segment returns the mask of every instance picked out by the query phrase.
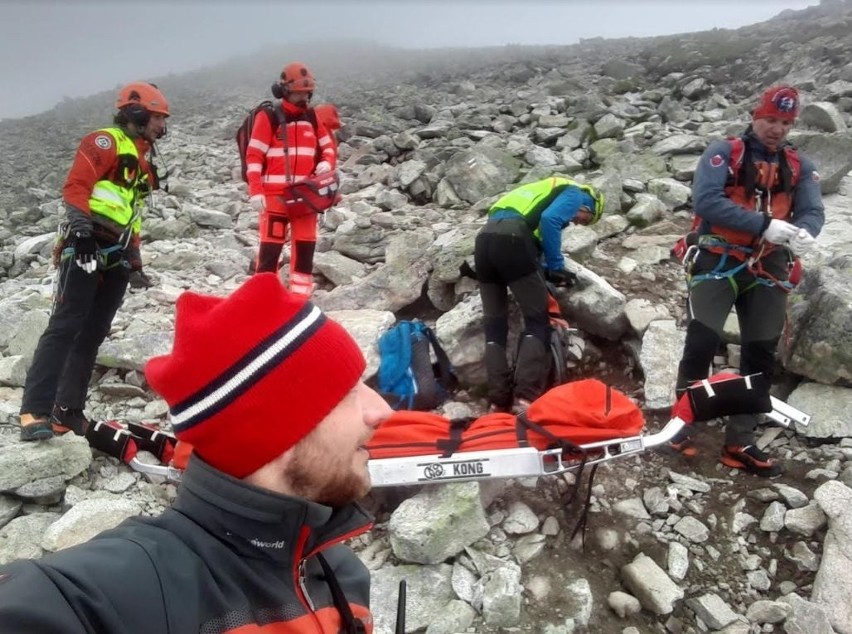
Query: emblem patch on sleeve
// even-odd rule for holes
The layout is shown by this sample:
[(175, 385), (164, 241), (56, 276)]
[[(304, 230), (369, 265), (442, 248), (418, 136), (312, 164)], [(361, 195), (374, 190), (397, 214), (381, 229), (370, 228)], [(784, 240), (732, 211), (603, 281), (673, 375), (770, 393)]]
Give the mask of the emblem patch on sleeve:
[(821, 179), (821, 178), (818, 172), (817, 171), (813, 171), (812, 174), (812, 180), (815, 182), (819, 183)]
[(717, 154), (710, 158), (709, 162), (711, 166), (716, 168), (722, 166), (725, 161), (721, 154)]
[(106, 135), (98, 135), (94, 141), (95, 145), (101, 149), (106, 150), (112, 148), (112, 140), (110, 136)]

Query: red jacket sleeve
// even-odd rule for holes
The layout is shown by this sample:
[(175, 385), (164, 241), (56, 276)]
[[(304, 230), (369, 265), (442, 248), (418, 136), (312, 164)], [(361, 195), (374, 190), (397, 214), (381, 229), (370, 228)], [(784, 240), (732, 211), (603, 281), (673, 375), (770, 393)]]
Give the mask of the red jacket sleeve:
[(106, 133), (97, 131), (89, 134), (82, 139), (67, 177), (63, 190), (63, 198), (66, 203), (90, 215), (89, 201), (94, 185), (108, 173), (117, 156), (117, 149), (113, 137)]
[(269, 116), (256, 116), (246, 151), (246, 175), (250, 197), (259, 194), (263, 194), (262, 175), (267, 153), (269, 149), (273, 134)]

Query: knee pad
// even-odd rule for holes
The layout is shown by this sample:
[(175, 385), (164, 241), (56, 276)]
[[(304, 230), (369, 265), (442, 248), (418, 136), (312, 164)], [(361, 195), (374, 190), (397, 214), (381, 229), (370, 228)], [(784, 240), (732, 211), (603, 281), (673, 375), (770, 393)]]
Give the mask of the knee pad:
[(312, 275), (313, 263), (313, 258), (316, 244), (315, 242), (296, 240), (294, 244), (295, 271), (304, 274)]
[(527, 320), (525, 324), (525, 329), (522, 336), (526, 336), (530, 335), (534, 337), (546, 347), (549, 345), (551, 329), (551, 327), (547, 321)]
[(720, 340), (720, 335), (704, 324), (696, 320), (692, 320), (688, 326), (684, 350), (679, 367), (678, 387), (685, 388), (692, 382), (707, 377), (710, 365), (717, 350)]
[(740, 370), (743, 375), (761, 372), (770, 377), (775, 365), (775, 354), (779, 337), (771, 339), (767, 340), (747, 342), (742, 344), (741, 349), (741, 359)]
[(505, 349), (508, 337), (508, 322), (505, 318), (497, 317), (485, 317), (483, 320), (483, 327), (487, 343), (494, 343)]
[(275, 272), (278, 270), (279, 262), (282, 246), (276, 243), (261, 242), (259, 247), (254, 269), (254, 273), (271, 272)]
[(511, 405), (512, 399), (511, 373), (507, 359), (505, 347), (489, 341), (486, 345), (485, 358), (485, 364), (488, 386), (488, 394), (490, 402), (499, 407), (507, 407)]
[(542, 394), (546, 387), (547, 376), (550, 368), (550, 358), (547, 347), (536, 337), (532, 335), (526, 335), (521, 338), (515, 368), (516, 396), (531, 401), (536, 399)]

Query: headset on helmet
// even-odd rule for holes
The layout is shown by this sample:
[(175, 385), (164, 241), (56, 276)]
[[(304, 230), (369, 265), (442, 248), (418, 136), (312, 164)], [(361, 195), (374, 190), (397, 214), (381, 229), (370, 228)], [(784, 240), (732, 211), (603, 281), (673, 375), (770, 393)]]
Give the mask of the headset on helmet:
[(299, 62), (294, 62), (284, 67), (281, 73), (279, 82), (272, 85), (271, 90), (274, 97), (278, 99), (283, 99), (288, 94), (292, 92), (304, 92), (311, 93), (315, 90), (316, 84), (315, 80), (312, 74), (306, 66)]
[(138, 126), (144, 127), (150, 118), (151, 113), (155, 113), (170, 116), (168, 103), (161, 91), (154, 84), (145, 82), (134, 82), (123, 87), (119, 92), (116, 102), (116, 108), (127, 116), (128, 120)]

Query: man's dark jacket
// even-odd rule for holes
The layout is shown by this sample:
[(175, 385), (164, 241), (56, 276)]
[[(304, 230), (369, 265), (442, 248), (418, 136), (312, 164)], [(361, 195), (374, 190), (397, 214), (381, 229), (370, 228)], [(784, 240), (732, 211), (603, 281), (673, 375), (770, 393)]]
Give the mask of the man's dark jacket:
[(174, 506), (158, 518), (133, 518), (79, 546), (35, 560), (18, 561), (0, 568), (0, 633), (171, 633), (338, 632), (341, 624), (340, 610), (335, 606), (328, 581), (316, 556), (321, 550), (354, 613), (372, 629), (369, 611), (369, 572), (353, 552), (339, 542), (370, 529), (371, 518), (356, 504), (337, 509), (259, 489), (227, 476), (193, 456), (184, 475)]

